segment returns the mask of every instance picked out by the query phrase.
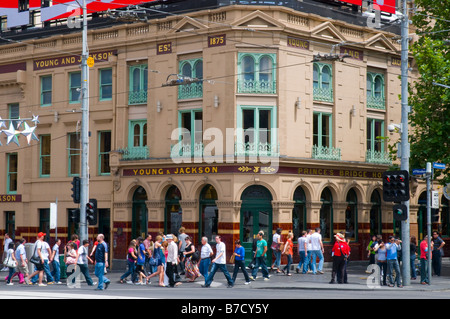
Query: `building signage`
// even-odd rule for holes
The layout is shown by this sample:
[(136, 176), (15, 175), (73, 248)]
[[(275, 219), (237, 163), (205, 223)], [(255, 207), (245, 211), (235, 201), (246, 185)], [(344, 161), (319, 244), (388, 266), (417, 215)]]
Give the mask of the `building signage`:
[(208, 36), (208, 47), (213, 47), (222, 46), (226, 45), (226, 34), (220, 34), (222, 35)]
[(358, 61), (363, 61), (363, 51), (350, 48), (344, 47), (340, 47), (340, 54), (345, 54), (349, 55), (351, 59), (360, 60)]
[(0, 202), (22, 202), (22, 195), (12, 194), (8, 194), (4, 195), (0, 195)]
[(172, 53), (172, 42), (167, 42), (165, 43), (157, 44), (156, 50), (157, 55), (166, 54)]
[(123, 176), (139, 176), (172, 175), (184, 175), (207, 174), (219, 174), (224, 173), (245, 174), (271, 174), (275, 173), (280, 174), (307, 175), (319, 176), (338, 177), (377, 179), (382, 179), (382, 172), (374, 171), (328, 168), (294, 167), (280, 167), (249, 165), (239, 165), (227, 166), (212, 165), (208, 166), (183, 166), (171, 167), (149, 168), (145, 168), (123, 169)]
[(309, 50), (310, 46), (309, 45), (309, 41), (297, 38), (292, 37), (288, 37), (287, 40), (287, 44), (290, 48), (291, 47), (299, 49)]
[[(81, 55), (77, 56), (66, 56), (36, 60), (33, 61), (33, 67), (34, 71), (68, 66), (77, 65), (81, 64)], [(95, 63), (108, 61), (110, 56), (117, 54), (117, 50), (112, 50), (110, 51), (106, 51), (91, 53), (90, 56), (94, 61)]]
[[(401, 66), (401, 58), (395, 57), (391, 57), (391, 66), (398, 67), (400, 68)], [(408, 62), (408, 67), (411, 67), (411, 59), (409, 59)]]
[(18, 72), (16, 71), (21, 70), (26, 71), (26, 62), (21, 62), (23, 63), (18, 63), (5, 65), (1, 65), (0, 68), (0, 74)]

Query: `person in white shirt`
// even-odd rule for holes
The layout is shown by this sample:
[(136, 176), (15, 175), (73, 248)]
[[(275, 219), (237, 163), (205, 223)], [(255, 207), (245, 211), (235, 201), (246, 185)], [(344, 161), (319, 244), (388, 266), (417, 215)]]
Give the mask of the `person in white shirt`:
[[(6, 257), (6, 255), (8, 251), (9, 244), (14, 241), (10, 238), (10, 237), (8, 233), (5, 233), (4, 246), (3, 254), (2, 259), (2, 261), (4, 261)], [(8, 267), (4, 265), (4, 268), (0, 271), (9, 271), (9, 269)]]
[[(324, 256), (323, 257), (324, 250), (322, 240), (322, 235), (320, 234), (321, 230), (320, 228), (316, 228), (314, 233), (312, 234), (310, 238), (311, 248), (311, 256), (312, 260), (311, 261), (313, 274), (320, 273), (318, 274), (323, 274), (322, 268), (323, 270)], [(317, 268), (316, 266), (316, 260), (317, 256), (319, 259), (319, 264)]]
[(77, 252), (78, 257), (77, 262), (77, 266), (81, 267), (80, 268), (80, 271), (84, 276), (89, 287), (90, 286), (94, 286), (95, 284), (89, 274), (88, 263), (89, 260), (92, 264), (93, 262), (92, 260), (88, 255), (89, 240), (83, 240), (83, 243), (80, 247)]
[(203, 278), (207, 278), (208, 276), (209, 267), (211, 263), (211, 258), (213, 254), (213, 251), (211, 247), (208, 242), (208, 238), (206, 237), (202, 237), (201, 259), (201, 260), (199, 264), (199, 269), (200, 273), (205, 277)]
[(174, 277), (174, 273), (176, 269), (178, 262), (178, 248), (176, 244), (173, 239), (173, 235), (170, 234), (166, 236), (166, 239), (168, 243), (168, 254), (166, 264), (166, 274), (169, 280), (169, 287), (175, 287), (181, 285), (181, 282), (179, 282), (175, 283)]
[[(49, 245), (46, 241), (42, 240), (41, 252), (44, 260), (44, 272), (46, 276), (47, 284), (52, 285), (50, 284), (54, 284), (54, 279), (51, 273), (50, 269), (50, 265), (51, 259), (50, 261), (51, 250)], [(35, 276), (32, 280), (34, 284), (38, 281), (38, 276)]]
[(28, 261), (24, 245), (27, 241), (23, 238), (19, 240), (20, 244), (16, 249), (15, 254), (15, 255), (17, 262), (17, 270), (19, 273), (19, 283), (23, 283), (24, 281), (28, 284), (30, 284), (29, 278)]
[(220, 269), (224, 274), (227, 280), (228, 284), (228, 288), (233, 288), (234, 283), (226, 267), (226, 248), (225, 244), (221, 241), (221, 236), (217, 235), (215, 239), (216, 243), (216, 257), (212, 261), (213, 265), (211, 271), (208, 276), (205, 280), (205, 284), (201, 287), (209, 288), (213, 280), (215, 273)]

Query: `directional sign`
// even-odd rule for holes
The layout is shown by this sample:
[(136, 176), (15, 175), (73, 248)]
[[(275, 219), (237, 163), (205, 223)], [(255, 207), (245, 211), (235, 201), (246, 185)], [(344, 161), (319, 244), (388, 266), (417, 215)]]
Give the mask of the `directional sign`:
[(413, 175), (421, 175), (426, 174), (426, 169), (413, 169), (412, 172)]
[(431, 204), (431, 208), (436, 209), (440, 208), (439, 207), (439, 192), (437, 191), (432, 191), (432, 193), (431, 200), (432, 198)]
[(434, 162), (433, 164), (433, 168), (438, 169), (446, 169), (446, 165), (447, 164), (443, 163)]

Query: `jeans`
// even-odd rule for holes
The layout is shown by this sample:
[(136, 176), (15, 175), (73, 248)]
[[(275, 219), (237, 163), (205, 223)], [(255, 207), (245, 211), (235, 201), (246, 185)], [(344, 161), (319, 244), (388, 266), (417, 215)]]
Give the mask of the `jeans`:
[[(312, 267), (311, 267), (314, 274), (316, 274), (317, 271), (321, 272), (323, 268), (324, 260), (323, 254), (321, 250), (312, 250), (311, 253), (311, 259)], [(319, 257), (319, 262), (318, 269), (316, 269), (316, 258)]]
[(388, 284), (386, 283), (387, 271), (387, 263), (386, 261), (384, 262), (379, 262), (376, 264), (380, 267), (380, 271), (382, 271), (383, 275), (383, 279), (382, 284), (384, 285)]
[(302, 269), (302, 265), (303, 267), (302, 273), (305, 274), (307, 272), (307, 268), (309, 264), (308, 260), (307, 259), (307, 254), (305, 254), (305, 251), (299, 251), (300, 260), (297, 267), (298, 270)]
[(52, 263), (53, 269), (51, 273), (55, 281), (56, 282), (60, 282), (60, 265), (59, 261), (55, 260), (53, 260)]
[(96, 262), (95, 267), (95, 276), (98, 277), (99, 280), (97, 289), (99, 290), (103, 290), (104, 288), (104, 284), (108, 283), (111, 281), (106, 277), (104, 276), (105, 268), (105, 263), (100, 262)]
[(255, 267), (253, 268), (252, 273), (252, 277), (255, 278), (256, 278), (256, 276), (260, 266), (261, 266), (262, 273), (264, 278), (269, 278), (269, 275), (265, 259), (265, 256), (260, 256), (262, 257), (256, 257), (255, 261), (256, 261)]
[(288, 275), (290, 272), (290, 267), (293, 261), (292, 256), (293, 255), (288, 254), (287, 257), (288, 261), (286, 266), (283, 269), (284, 271), (285, 269)]
[[(49, 265), (48, 260), (44, 260), (44, 264), (43, 266), (45, 275), (47, 276), (47, 282), (53, 282), (54, 280), (50, 270), (50, 266)], [(31, 281), (34, 283), (36, 283), (38, 280), (38, 275), (35, 275), (32, 279)]]
[(429, 284), (428, 271), (428, 260), (426, 259), (421, 258), (420, 261), (420, 267), (421, 283), (425, 283)]
[(8, 267), (9, 271), (9, 274), (7, 278), (7, 283), (10, 283), (15, 272), (15, 267)]
[(273, 252), (275, 256), (275, 260), (273, 264), (272, 263), (272, 268), (274, 267), (278, 268), (280, 267), (281, 259), (281, 250), (273, 250)]
[(122, 280), (126, 278), (131, 275), (132, 277), (131, 281), (132, 280), (134, 283), (135, 263), (136, 262), (127, 260), (128, 269), (120, 278), (120, 280)]
[(416, 278), (417, 274), (416, 273), (416, 269), (415, 264), (416, 256), (415, 254), (411, 254), (410, 259), (411, 274), (411, 278)]
[(205, 279), (205, 281), (208, 276), (209, 267), (211, 263), (211, 258), (210, 258), (201, 259), (201, 260), (199, 264), (199, 269), (200, 273), (204, 276)]
[(441, 274), (441, 254), (440, 250), (433, 250), (432, 253), (432, 266), (434, 273), (436, 276), (440, 276)]
[(91, 286), (93, 286), (93, 282), (91, 276), (90, 278), (88, 266), (87, 264), (78, 264), (78, 267), (80, 267), (80, 271), (84, 276), (88, 285)]
[(235, 281), (240, 267), (240, 269), (242, 269), (246, 282), (250, 282), (249, 276), (248, 273), (245, 268), (245, 261), (241, 260), (235, 260), (235, 265), (232, 278), (233, 284)]
[(226, 264), (221, 264), (213, 263), (211, 271), (208, 276), (205, 282), (205, 286), (209, 287), (212, 282), (215, 274), (219, 268), (224, 274), (227, 280), (228, 284), (228, 285), (232, 286), (234, 283), (226, 267)]
[(345, 258), (342, 256), (333, 256), (333, 262), (332, 271), (331, 282), (335, 283), (335, 279), (337, 275), (337, 279), (338, 283), (342, 283), (344, 276)]
[[(388, 276), (390, 284), (394, 285), (396, 281), (397, 286), (400, 286), (401, 284), (401, 276), (399, 264), (397, 259), (393, 259), (391, 260), (387, 260), (388, 270)], [(392, 274), (394, 269), (396, 274), (395, 282), (394, 282)]]

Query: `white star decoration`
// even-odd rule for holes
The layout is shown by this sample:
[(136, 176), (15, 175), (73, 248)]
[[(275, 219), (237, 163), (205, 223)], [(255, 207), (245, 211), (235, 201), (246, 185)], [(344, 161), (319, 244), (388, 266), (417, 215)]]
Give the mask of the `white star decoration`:
[(4, 122), (0, 116), (0, 130), (2, 127), (6, 128), (5, 121)]
[(7, 144), (8, 144), (12, 141), (18, 145), (20, 147), (17, 136), (21, 133), (20, 131), (16, 131), (12, 122), (10, 122), (10, 125), (8, 130), (6, 130), (2, 131), (6, 134), (7, 138)]
[[(6, 135), (7, 139), (7, 145), (13, 142), (19, 146), (18, 136), (22, 135), (26, 137), (29, 146), (32, 140), (40, 141), (39, 140), (35, 133), (35, 129), (37, 128), (37, 123), (39, 123), (38, 116), (33, 115), (33, 119), (31, 121), (35, 123), (35, 125), (31, 127), (28, 124), (25, 119), (9, 119), (9, 129), (1, 130), (2, 127), (6, 128), (5, 121), (0, 116), (0, 136), (2, 132)], [(19, 130), (23, 124), (24, 128), (23, 130)], [(0, 147), (2, 144), (0, 140)]]
[(28, 127), (30, 126), (25, 122), (24, 123), (25, 128), (23, 131), (19, 132), (27, 138), (28, 145), (30, 144), (31, 140), (39, 140), (35, 134), (34, 132), (36, 128), (36, 126), (32, 127)]

